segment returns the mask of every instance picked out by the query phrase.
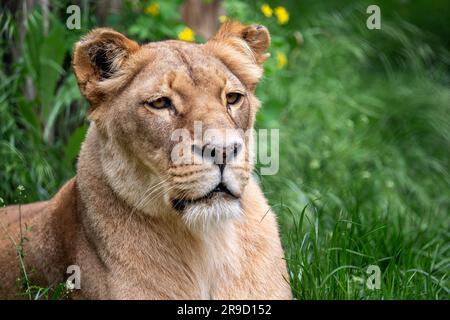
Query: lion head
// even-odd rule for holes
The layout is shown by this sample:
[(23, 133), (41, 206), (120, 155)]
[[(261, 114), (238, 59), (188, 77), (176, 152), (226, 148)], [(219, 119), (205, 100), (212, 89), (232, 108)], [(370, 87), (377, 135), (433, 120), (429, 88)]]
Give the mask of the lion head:
[(240, 199), (248, 182), (253, 168), (252, 143), (252, 130), (259, 103), (254, 94), (255, 88), (262, 74), (262, 64), (266, 60), (270, 39), (268, 30), (262, 26), (246, 26), (236, 22), (229, 22), (224, 24), (215, 36), (203, 44), (171, 40), (140, 45), (114, 30), (103, 28), (95, 29), (75, 45), (73, 65), (82, 94), (89, 100), (91, 125), (88, 135), (95, 135), (99, 142), (96, 156), (100, 157), (101, 170), (115, 193), (137, 211), (152, 215), (175, 215), (180, 217), (189, 225), (207, 225), (242, 215)]

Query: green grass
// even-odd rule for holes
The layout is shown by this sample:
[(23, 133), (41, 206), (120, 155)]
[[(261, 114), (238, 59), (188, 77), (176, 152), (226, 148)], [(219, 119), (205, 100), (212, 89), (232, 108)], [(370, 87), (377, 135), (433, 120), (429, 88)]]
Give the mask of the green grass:
[[(316, 1), (291, 2), (287, 6), (291, 14), (291, 22), (285, 26), (278, 26), (275, 18), (264, 18), (259, 11), (260, 2), (229, 0), (226, 4), (229, 15), (246, 22), (265, 23), (272, 32), (273, 45), (271, 51), (274, 58), (280, 51), (286, 53), (289, 59), (286, 68), (278, 71), (275, 58), (268, 62), (265, 78), (257, 91), (264, 105), (258, 116), (257, 127), (280, 128), (280, 170), (277, 175), (261, 177), (264, 192), (278, 216), (294, 295), (297, 299), (448, 299), (450, 283), (450, 102), (449, 53), (433, 35), (391, 14), (383, 16), (382, 31), (370, 31), (365, 28), (364, 6), (325, 7)], [(0, 60), (0, 201), (9, 204), (22, 200), (26, 202), (49, 198), (75, 171), (75, 156), (86, 128), (84, 122), (86, 103), (79, 97), (71, 70), (69, 49), (79, 34), (57, 31), (67, 41), (65, 57), (27, 55), (8, 65), (8, 37), (18, 37), (15, 22), (2, 16)], [(366, 288), (367, 269), (369, 265), (378, 265), (381, 271), (381, 283), (379, 291)], [(53, 74), (50, 92), (46, 84), (49, 80), (39, 72), (49, 64), (46, 59), (59, 62), (59, 77)], [(28, 75), (40, 90), (31, 102), (23, 100), (22, 89)], [(28, 46), (54, 47), (55, 38), (40, 38), (37, 42), (29, 39)], [(123, 32), (136, 27), (128, 11), (119, 27)], [(27, 199), (17, 199), (18, 185), (25, 186)], [(55, 95), (65, 102), (55, 106)], [(31, 19), (40, 19), (36, 13)]]
[[(375, 37), (363, 28), (356, 28), (358, 16), (349, 14), (316, 17), (313, 24), (302, 29), (305, 45), (299, 49), (299, 57), (288, 75), (268, 77), (260, 89), (264, 102), (260, 125), (280, 128), (280, 171), (277, 175), (262, 177), (265, 192), (279, 217), (295, 297), (301, 299), (449, 299), (450, 234), (449, 230), (450, 178), (449, 170), (450, 148), (450, 94), (448, 73), (444, 72), (447, 66), (437, 63), (431, 68), (426, 60), (439, 60), (438, 54), (430, 49), (425, 57), (420, 55), (429, 47), (419, 39), (424, 35), (415, 29), (416, 41), (406, 42), (410, 26), (400, 23), (392, 24), (384, 23), (384, 30)], [(364, 284), (368, 265), (378, 265), (381, 270), (381, 290), (368, 290)], [(398, 53), (396, 61), (379, 48), (380, 42), (369, 43), (377, 38), (385, 43), (390, 42)]]

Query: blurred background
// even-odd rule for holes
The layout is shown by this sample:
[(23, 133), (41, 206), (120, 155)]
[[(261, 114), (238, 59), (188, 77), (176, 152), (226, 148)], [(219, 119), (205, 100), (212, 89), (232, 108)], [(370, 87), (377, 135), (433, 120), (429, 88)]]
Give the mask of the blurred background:
[[(256, 92), (263, 104), (257, 119), (257, 128), (280, 128), (280, 169), (277, 175), (260, 177), (264, 192), (278, 217), (294, 295), (297, 299), (448, 299), (450, 295), (450, 85), (450, 6), (447, 0), (326, 1), (308, 0), (286, 1), (200, 0), (129, 0), (93, 1), (5, 0), (0, 5), (0, 206), (46, 199), (52, 196), (64, 182), (75, 174), (77, 155), (88, 125), (86, 118), (88, 104), (80, 95), (70, 62), (73, 44), (84, 34), (96, 26), (109, 26), (140, 42), (168, 39), (203, 42), (228, 18), (268, 26), (272, 36), (271, 56), (265, 67), (265, 75)], [(381, 29), (369, 30), (366, 25), (368, 5), (379, 5), (381, 12)], [(372, 289), (366, 285), (369, 265), (377, 265), (381, 271), (380, 289)], [(74, 3), (80, 8), (80, 29), (72, 28), (76, 23), (72, 15)]]

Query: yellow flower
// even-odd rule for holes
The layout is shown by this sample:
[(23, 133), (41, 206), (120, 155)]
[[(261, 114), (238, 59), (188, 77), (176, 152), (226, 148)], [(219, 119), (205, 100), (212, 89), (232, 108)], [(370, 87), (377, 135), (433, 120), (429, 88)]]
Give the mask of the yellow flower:
[(159, 4), (157, 3), (151, 3), (151, 4), (147, 6), (144, 10), (144, 12), (153, 16), (157, 16), (159, 14), (160, 8)]
[(267, 4), (264, 4), (261, 6), (261, 10), (263, 14), (267, 17), (271, 17), (273, 15), (273, 11), (271, 7)]
[(227, 21), (228, 19), (228, 17), (224, 15), (220, 15), (218, 19), (220, 23), (223, 23)]
[(195, 32), (191, 29), (189, 27), (185, 27), (178, 35), (178, 38), (181, 40), (185, 41), (189, 41), (191, 42), (195, 40)]
[(289, 20), (289, 14), (287, 10), (284, 7), (280, 6), (274, 9), (274, 10), (278, 20), (278, 23), (281, 25), (286, 24)]
[(277, 68), (280, 69), (284, 68), (286, 65), (288, 61), (286, 56), (283, 52), (279, 51), (278, 53), (277, 51)]

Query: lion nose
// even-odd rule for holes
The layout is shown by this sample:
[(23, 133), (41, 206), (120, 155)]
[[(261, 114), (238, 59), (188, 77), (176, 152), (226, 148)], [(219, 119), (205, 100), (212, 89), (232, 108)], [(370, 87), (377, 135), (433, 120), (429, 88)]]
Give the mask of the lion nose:
[(196, 154), (197, 153), (201, 158), (205, 160), (210, 159), (213, 163), (217, 165), (223, 170), (224, 165), (234, 159), (238, 156), (242, 149), (242, 142), (233, 142), (227, 146), (223, 146), (215, 144), (209, 143), (204, 144), (201, 148), (196, 145), (191, 146)]

